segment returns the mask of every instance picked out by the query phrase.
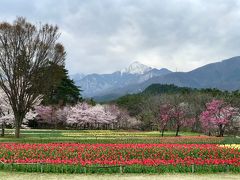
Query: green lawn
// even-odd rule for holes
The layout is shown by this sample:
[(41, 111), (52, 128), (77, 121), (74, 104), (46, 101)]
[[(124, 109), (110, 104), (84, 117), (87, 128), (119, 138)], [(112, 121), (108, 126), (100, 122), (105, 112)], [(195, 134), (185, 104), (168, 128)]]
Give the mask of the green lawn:
[[(38, 129), (34, 130), (26, 129), (21, 130), (21, 138), (17, 139), (14, 138), (14, 129), (7, 129), (5, 137), (0, 137), (0, 142), (10, 142), (33, 143), (38, 143), (61, 142), (68, 142), (87, 143), (91, 143), (89, 144), (96, 143), (222, 143), (226, 144), (230, 143), (234, 144), (235, 143), (240, 143), (240, 139), (238, 138), (227, 137), (223, 138), (213, 138), (208, 141), (202, 141), (198, 138), (200, 140), (195, 142), (196, 137), (203, 136), (199, 133), (187, 132), (180, 132), (180, 137), (175, 137), (175, 132), (170, 131), (166, 131), (162, 139), (160, 132), (156, 131), (143, 132), (141, 131), (127, 131), (105, 130), (44, 130)], [(185, 142), (183, 139), (183, 136), (187, 138)], [(192, 139), (188, 138), (186, 137), (192, 137)], [(182, 140), (180, 142), (177, 140)]]
[(224, 180), (228, 179), (232, 180), (236, 180), (240, 179), (240, 175), (238, 174), (223, 173), (213, 174), (201, 174), (203, 175), (195, 174), (172, 174), (150, 175), (138, 175), (132, 174), (124, 175), (115, 174), (117, 175), (88, 175), (56, 174), (48, 174), (42, 173), (44, 174), (36, 173), (24, 173), (16, 172), (12, 173), (6, 172), (1, 172), (0, 170), (0, 174), (1, 180), (16, 180), (14, 179), (23, 180), (31, 180), (35, 179), (44, 180), (69, 180), (67, 179), (75, 180), (79, 179), (84, 180), (113, 180), (111, 179), (118, 180), (154, 180), (158, 179), (175, 180), (190, 180), (194, 179), (201, 180)]
[[(68, 136), (75, 137), (73, 136), (82, 137), (80, 136), (87, 137), (85, 136), (93, 137), (98, 136), (105, 137), (122, 136), (120, 137), (132, 136), (137, 137), (135, 136), (144, 137), (148, 136), (154, 137), (158, 137), (162, 134), (158, 131), (129, 131), (109, 130), (56, 130), (38, 129), (22, 129), (20, 134), (24, 137), (33, 136), (37, 136), (48, 137), (49, 135), (53, 136), (52, 135), (64, 137)], [(200, 135), (200, 133), (190, 132), (180, 132), (180, 135), (186, 136), (199, 135)], [(174, 136), (176, 132), (170, 131), (166, 131), (163, 136)], [(7, 129), (6, 128), (5, 133), (9, 135), (14, 134), (14, 130), (12, 129)]]

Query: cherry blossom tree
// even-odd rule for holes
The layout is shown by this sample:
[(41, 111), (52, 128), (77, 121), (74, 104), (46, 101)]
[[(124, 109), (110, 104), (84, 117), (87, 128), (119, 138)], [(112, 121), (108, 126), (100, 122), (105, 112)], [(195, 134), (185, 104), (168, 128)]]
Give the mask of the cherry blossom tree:
[(7, 123), (12, 122), (13, 118), (12, 115), (14, 114), (10, 114), (11, 112), (11, 108), (10, 104), (9, 104), (5, 93), (0, 89), (0, 118), (1, 132), (1, 136), (4, 136), (5, 127)]
[(67, 106), (59, 108), (58, 108), (55, 106), (47, 106), (39, 105), (41, 106), (37, 106), (34, 108), (37, 115), (37, 119), (38, 123), (43, 124), (45, 124), (56, 127), (55, 128), (55, 129), (57, 128), (59, 124), (64, 125), (66, 122), (67, 115), (69, 107)]
[[(4, 132), (5, 126), (9, 126), (14, 127), (14, 123), (15, 117), (11, 106), (8, 100), (7, 96), (4, 92), (4, 91), (0, 89), (0, 120), (1, 130), (2, 128), (1, 136), (4, 136)], [(27, 113), (25, 117), (21, 126), (22, 128), (26, 128), (28, 120), (35, 118), (37, 114), (31, 109), (27, 112)]]
[(105, 106), (101, 105), (91, 106), (85, 103), (81, 103), (69, 108), (69, 112), (67, 116), (67, 124), (77, 128), (78, 127), (85, 127), (83, 128), (95, 127), (95, 128), (100, 126), (101, 125), (105, 125), (109, 126), (113, 124), (117, 117), (108, 110)]
[(130, 117), (128, 111), (126, 109), (120, 108), (115, 104), (107, 104), (109, 105), (105, 105), (105, 109), (109, 112), (116, 117), (113, 122), (112, 125), (114, 126), (111, 128), (120, 129), (126, 129), (131, 128), (137, 124), (134, 123), (136, 123), (134, 119)]
[(160, 130), (162, 133), (162, 138), (164, 134), (165, 129), (166, 131), (167, 125), (168, 125), (170, 121), (173, 116), (171, 115), (173, 115), (172, 112), (172, 106), (169, 104), (167, 103), (160, 106), (160, 108), (158, 118), (157, 117), (157, 122), (159, 126)]
[(89, 115), (89, 105), (85, 103), (79, 103), (74, 106), (69, 107), (69, 112), (66, 118), (66, 122), (68, 125), (78, 128), (76, 127), (80, 127), (86, 123), (90, 123), (91, 121), (89, 117), (88, 119)]
[(238, 109), (230, 106), (230, 105), (226, 103), (222, 100), (212, 100), (211, 102), (206, 104), (206, 109), (205, 111), (201, 113), (200, 117), (201, 125), (205, 132), (208, 131), (210, 136), (211, 134), (211, 132), (216, 131), (214, 130), (218, 129), (218, 133), (221, 138), (224, 134), (226, 127), (228, 127), (230, 124), (231, 120), (233, 120), (238, 111)]
[(79, 103), (73, 106), (67, 106), (60, 108), (56, 108), (56, 109), (51, 106), (35, 106), (35, 110), (38, 115), (37, 118), (37, 122), (44, 125), (49, 125), (51, 126), (57, 124), (62, 124), (68, 126), (72, 128), (95, 129), (104, 128), (108, 129), (123, 128), (123, 127), (128, 128), (134, 126), (138, 126), (139, 122), (134, 118), (130, 118), (127, 112), (119, 108), (115, 105), (102, 105), (98, 104), (94, 106), (88, 104), (84, 102), (83, 103)]
[(181, 127), (190, 127), (194, 124), (195, 120), (191, 112), (191, 108), (187, 103), (181, 102), (183, 103), (175, 104), (171, 110), (172, 118), (174, 127), (176, 128), (176, 136), (178, 136)]

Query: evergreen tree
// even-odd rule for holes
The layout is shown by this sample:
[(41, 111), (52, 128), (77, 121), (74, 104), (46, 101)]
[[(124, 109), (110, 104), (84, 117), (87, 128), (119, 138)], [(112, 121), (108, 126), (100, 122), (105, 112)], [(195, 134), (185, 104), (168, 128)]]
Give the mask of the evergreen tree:
[[(82, 100), (81, 95), (79, 87), (74, 84), (74, 81), (69, 78), (68, 72), (63, 66), (59, 66), (54, 68), (55, 70), (52, 77), (51, 76), (53, 82), (52, 85), (51, 89), (44, 95), (43, 102), (41, 102), (45, 105), (58, 105), (62, 106), (68, 104), (69, 104), (73, 105)], [(54, 80), (59, 78), (60, 76), (61, 78), (61, 79), (59, 83), (54, 83)]]

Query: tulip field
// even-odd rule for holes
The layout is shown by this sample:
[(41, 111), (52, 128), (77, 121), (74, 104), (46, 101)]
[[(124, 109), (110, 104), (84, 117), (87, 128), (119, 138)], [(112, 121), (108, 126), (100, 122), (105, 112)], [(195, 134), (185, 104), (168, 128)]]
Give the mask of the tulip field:
[[(111, 136), (115, 132), (107, 131), (88, 131), (86, 132), (56, 131), (64, 137), (66, 136), (67, 140), (61, 139), (55, 134), (55, 138), (56, 142), (41, 142), (37, 141), (21, 142), (5, 142), (12, 137), (0, 138), (0, 170), (7, 171), (35, 172), (56, 173), (149, 173), (184, 173), (191, 172), (204, 173), (227, 172), (240, 173), (240, 144), (225, 144), (224, 138), (214, 137), (210, 137), (202, 135), (188, 135), (177, 137), (168, 136), (163, 138), (152, 132), (116, 132), (116, 134)], [(37, 130), (35, 136), (33, 131), (28, 130), (25, 137), (23, 131), (23, 136), (26, 140), (31, 138), (36, 140), (36, 134), (40, 136), (47, 132), (42, 133)], [(90, 143), (85, 143), (88, 141), (82, 141), (85, 132), (85, 138), (94, 136), (95, 140)], [(72, 142), (68, 142), (70, 136), (75, 140)], [(105, 137), (108, 141), (103, 141)]]

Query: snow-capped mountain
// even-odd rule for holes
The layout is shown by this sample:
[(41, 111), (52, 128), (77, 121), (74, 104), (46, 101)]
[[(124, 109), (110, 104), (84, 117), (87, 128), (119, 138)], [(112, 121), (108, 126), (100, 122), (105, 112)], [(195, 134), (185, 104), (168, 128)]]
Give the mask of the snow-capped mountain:
[(115, 73), (109, 74), (91, 74), (84, 76), (80, 76), (76, 74), (71, 76), (73, 79), (78, 86), (80, 86), (83, 91), (82, 94), (85, 97), (93, 97), (98, 96), (107, 92), (111, 92), (111, 90), (118, 88), (122, 88), (129, 85), (139, 83), (141, 83), (153, 77), (158, 76), (164, 75), (172, 72), (166, 69), (162, 69), (158, 70), (159, 69), (152, 68), (140, 63), (135, 61), (127, 67), (122, 70), (114, 72)]
[(137, 61), (133, 62), (132, 65), (131, 63), (129, 67), (125, 68), (122, 70), (121, 71), (122, 75), (123, 73), (132, 74), (143, 74), (151, 70), (152, 68), (140, 63)]

